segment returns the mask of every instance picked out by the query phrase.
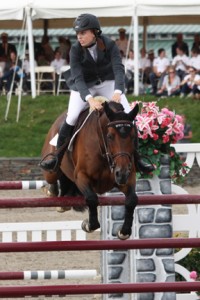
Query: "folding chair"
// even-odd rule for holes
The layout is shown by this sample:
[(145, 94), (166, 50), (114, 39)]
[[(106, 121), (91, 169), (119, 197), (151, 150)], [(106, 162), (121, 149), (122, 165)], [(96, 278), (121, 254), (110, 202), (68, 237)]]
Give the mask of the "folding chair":
[[(63, 76), (63, 74), (64, 72), (69, 70), (70, 68), (70, 66), (68, 65), (64, 65), (66, 66), (62, 66), (60, 70), (60, 73), (58, 79), (57, 94), (58, 96), (60, 92), (69, 92), (69, 88), (67, 87), (66, 82)], [(64, 83), (66, 87), (64, 87), (66, 88), (62, 87), (62, 83)]]
[(55, 94), (55, 71), (54, 67), (50, 66), (37, 66), (36, 68), (35, 66), (36, 81), (36, 85), (37, 95), (40, 95), (41, 92), (52, 92), (54, 96)]

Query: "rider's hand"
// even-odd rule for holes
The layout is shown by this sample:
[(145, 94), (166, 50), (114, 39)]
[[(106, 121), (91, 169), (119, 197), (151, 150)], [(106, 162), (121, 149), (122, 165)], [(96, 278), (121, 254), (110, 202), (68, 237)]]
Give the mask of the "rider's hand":
[(102, 104), (98, 101), (96, 100), (92, 97), (91, 96), (88, 100), (88, 102), (90, 106), (91, 109), (94, 110), (101, 110), (102, 108)]
[(114, 93), (111, 100), (115, 102), (120, 103), (121, 97), (121, 93)]

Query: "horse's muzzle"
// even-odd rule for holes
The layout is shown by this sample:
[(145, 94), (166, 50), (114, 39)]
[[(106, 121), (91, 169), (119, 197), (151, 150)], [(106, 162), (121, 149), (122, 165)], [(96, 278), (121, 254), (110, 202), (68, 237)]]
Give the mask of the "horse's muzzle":
[(115, 182), (119, 185), (125, 185), (127, 182), (128, 178), (130, 174), (130, 170), (128, 169), (124, 169), (122, 170), (121, 168), (117, 167), (114, 170)]

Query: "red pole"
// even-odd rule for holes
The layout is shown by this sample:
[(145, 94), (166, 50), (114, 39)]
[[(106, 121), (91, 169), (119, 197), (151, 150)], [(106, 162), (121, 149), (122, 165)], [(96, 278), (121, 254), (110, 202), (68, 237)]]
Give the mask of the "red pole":
[(21, 190), (22, 188), (22, 182), (20, 181), (0, 181), (0, 190)]
[(24, 272), (0, 272), (0, 280), (23, 280), (24, 278)]
[(43, 286), (18, 286), (0, 287), (0, 298), (8, 297), (13, 298), (19, 297), (34, 296), (41, 296), (60, 295), (91, 294), (98, 294), (121, 293), (130, 293), (153, 292), (185, 292), (196, 291), (200, 290), (200, 282), (171, 282), (149, 283), (141, 282), (143, 283), (128, 284), (107, 284), (85, 285), (65, 285)]
[(187, 248), (200, 247), (200, 238), (155, 238), (153, 239), (147, 239), (123, 240), (125, 241), (117, 240), (103, 240), (71, 241), (58, 241), (36, 242), (8, 242), (0, 243), (0, 252), (34, 252), (57, 251), (62, 251), (101, 250), (111, 250), (115, 249), (119, 250), (134, 249), (144, 249), (148, 248), (152, 249), (159, 248)]
[[(36, 207), (41, 207), (74, 206), (82, 206), (87, 205), (83, 197), (49, 197), (51, 198), (46, 197), (40, 198), (41, 197), (33, 198), (23, 198), (18, 197), (14, 198), (0, 198), (0, 209), (5, 208), (13, 208)], [(156, 205), (160, 204), (164, 205), (169, 204), (200, 204), (200, 195), (177, 195), (172, 194), (168, 195), (146, 195), (138, 196), (139, 200), (139, 205)], [(124, 196), (105, 196), (103, 197), (99, 197), (99, 206), (112, 205), (124, 205)]]

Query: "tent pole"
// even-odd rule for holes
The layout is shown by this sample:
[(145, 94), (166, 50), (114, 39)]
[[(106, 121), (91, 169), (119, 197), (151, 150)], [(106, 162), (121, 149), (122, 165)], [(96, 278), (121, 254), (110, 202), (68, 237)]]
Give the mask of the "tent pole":
[(36, 96), (36, 91), (35, 74), (34, 56), (34, 52), (33, 35), (32, 24), (31, 15), (31, 11), (30, 7), (26, 7), (27, 19), (28, 38), (29, 51), (30, 63), (30, 69), (31, 87), (31, 92), (32, 98), (35, 98)]
[(148, 19), (147, 17), (143, 17), (143, 48), (146, 49), (148, 48), (146, 48), (147, 44), (147, 33)]
[(134, 95), (137, 96), (139, 95), (139, 60), (139, 47), (138, 30), (138, 17), (135, 12), (133, 17), (134, 19), (134, 59), (135, 57), (134, 62), (135, 66), (134, 67)]

